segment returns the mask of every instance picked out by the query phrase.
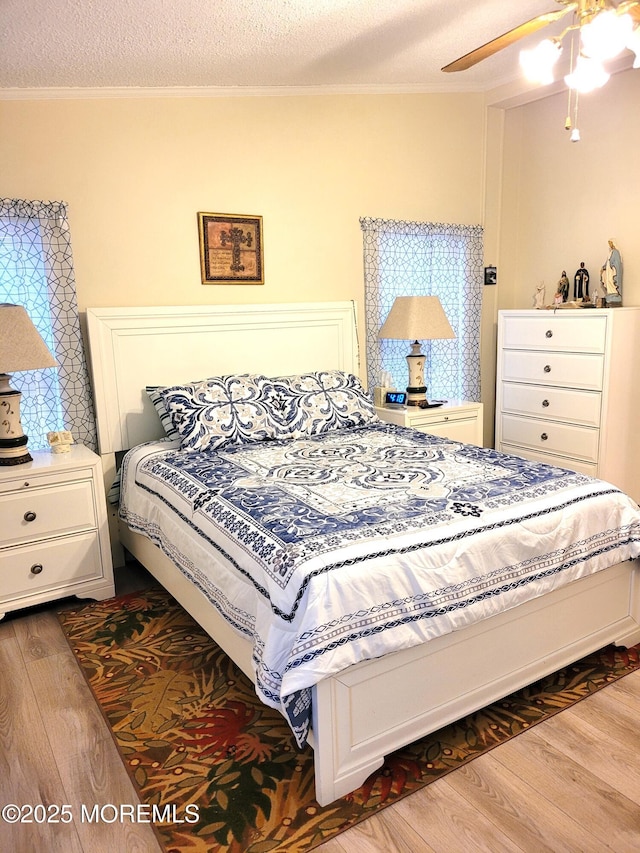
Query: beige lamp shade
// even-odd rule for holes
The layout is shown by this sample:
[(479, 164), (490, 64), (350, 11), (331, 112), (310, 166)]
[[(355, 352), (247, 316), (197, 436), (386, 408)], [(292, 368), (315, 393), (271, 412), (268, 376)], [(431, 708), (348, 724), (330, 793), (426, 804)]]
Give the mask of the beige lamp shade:
[(402, 296), (396, 298), (389, 314), (378, 334), (378, 338), (405, 340), (451, 339), (456, 337), (443, 309), (439, 298), (435, 296)]
[(56, 362), (23, 306), (6, 303), (0, 303), (0, 373), (9, 373), (17, 371), (32, 370), (58, 366)]
[(58, 366), (56, 362), (23, 306), (0, 302), (0, 466), (17, 465), (32, 461), (32, 457), (26, 448), (28, 439), (23, 430), (20, 417), (21, 392), (10, 387), (10, 373)]

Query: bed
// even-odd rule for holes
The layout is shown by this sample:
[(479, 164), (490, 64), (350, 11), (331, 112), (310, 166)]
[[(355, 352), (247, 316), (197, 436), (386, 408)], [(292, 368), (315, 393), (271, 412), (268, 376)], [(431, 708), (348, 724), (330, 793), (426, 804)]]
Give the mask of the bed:
[[(314, 747), (316, 798), (322, 806), (360, 786), (389, 753), (611, 642), (627, 647), (640, 642), (638, 571), (640, 516), (636, 505), (608, 484), (502, 454), (412, 432), (363, 415), (353, 423), (338, 423), (320, 434), (268, 435), (265, 440), (181, 450), (186, 435), (168, 437), (146, 388), (177, 386), (207, 377), (255, 375), (281, 379), (286, 392), (290, 376), (351, 377), (359, 372), (354, 304), (346, 302), (279, 305), (88, 309), (87, 318), (100, 449), (107, 472), (114, 468), (114, 454), (133, 448), (123, 466), (122, 545), (160, 581), (255, 683), (259, 697), (283, 711), (299, 741)], [(191, 527), (199, 520), (194, 546), (176, 525), (181, 517)], [(164, 399), (174, 409), (185, 401), (173, 391)], [(536, 544), (534, 550), (520, 551), (524, 539)], [(463, 573), (448, 581), (448, 565)], [(244, 592), (259, 602), (253, 610)]]

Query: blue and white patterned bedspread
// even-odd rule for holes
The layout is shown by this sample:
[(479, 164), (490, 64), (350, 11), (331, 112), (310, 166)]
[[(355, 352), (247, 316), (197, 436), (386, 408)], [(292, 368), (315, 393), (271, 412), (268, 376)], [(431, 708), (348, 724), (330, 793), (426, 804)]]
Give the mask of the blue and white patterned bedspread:
[(266, 441), (217, 451), (183, 452), (174, 443), (158, 442), (136, 448), (124, 459), (121, 516), (131, 529), (148, 535), (200, 589), (225, 618), (252, 641), (257, 693), (264, 702), (285, 712), (300, 744), (304, 742), (310, 724), (310, 688), (321, 679), (354, 663), (427, 641), (512, 607), (576, 579), (640, 554), (640, 512), (633, 501), (609, 484), (576, 473), (381, 423), (369, 427), (337, 431), (307, 440)]

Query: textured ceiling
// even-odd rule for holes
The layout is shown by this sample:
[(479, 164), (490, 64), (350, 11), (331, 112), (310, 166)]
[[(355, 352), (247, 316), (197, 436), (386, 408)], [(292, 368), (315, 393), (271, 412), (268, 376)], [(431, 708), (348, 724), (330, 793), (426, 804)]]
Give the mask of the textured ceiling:
[(439, 68), (463, 54), (540, 13), (559, 8), (553, 0), (422, 0), (155, 0), (0, 0), (0, 88), (133, 87), (327, 87), (331, 89), (397, 89), (433, 91), (483, 91), (518, 78), (517, 55), (524, 41), (464, 72), (444, 75)]

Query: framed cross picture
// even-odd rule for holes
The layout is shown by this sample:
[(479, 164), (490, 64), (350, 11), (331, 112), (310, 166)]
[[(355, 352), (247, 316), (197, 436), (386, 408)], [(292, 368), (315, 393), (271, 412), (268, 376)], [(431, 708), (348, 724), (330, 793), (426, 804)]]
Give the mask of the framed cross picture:
[(198, 219), (202, 284), (264, 284), (262, 225), (262, 217), (256, 216), (198, 212)]

